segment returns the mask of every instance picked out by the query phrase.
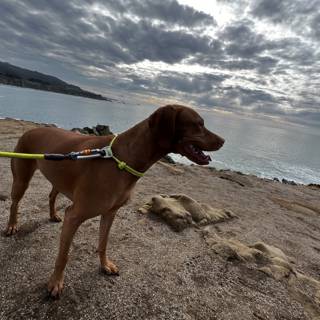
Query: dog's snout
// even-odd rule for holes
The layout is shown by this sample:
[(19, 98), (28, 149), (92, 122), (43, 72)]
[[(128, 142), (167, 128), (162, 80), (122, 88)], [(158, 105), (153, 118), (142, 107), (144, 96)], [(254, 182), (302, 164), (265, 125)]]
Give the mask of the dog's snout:
[(225, 141), (225, 139), (217, 135), (216, 136), (216, 140), (218, 148), (220, 148), (224, 145)]

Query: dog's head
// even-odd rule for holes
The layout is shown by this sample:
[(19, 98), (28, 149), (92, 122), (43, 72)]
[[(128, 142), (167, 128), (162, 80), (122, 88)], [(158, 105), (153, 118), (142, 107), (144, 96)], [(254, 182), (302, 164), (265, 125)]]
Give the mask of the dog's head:
[(187, 157), (190, 160), (200, 165), (207, 165), (211, 159), (210, 156), (204, 154), (203, 151), (215, 151), (221, 148), (224, 143), (224, 139), (205, 128), (204, 121), (198, 113), (192, 109), (181, 105), (167, 105), (156, 110), (149, 118), (149, 126), (152, 133), (159, 146), (164, 149), (167, 153), (172, 152), (180, 154)]

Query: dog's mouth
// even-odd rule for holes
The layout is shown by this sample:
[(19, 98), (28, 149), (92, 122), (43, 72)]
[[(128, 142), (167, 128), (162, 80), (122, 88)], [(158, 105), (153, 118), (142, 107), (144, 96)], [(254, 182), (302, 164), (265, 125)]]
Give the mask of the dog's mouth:
[(207, 165), (211, 161), (211, 157), (210, 156), (205, 154), (200, 148), (193, 144), (189, 143), (188, 144), (184, 144), (180, 147), (182, 147), (182, 152), (179, 153), (186, 157), (193, 162), (194, 162), (199, 165)]

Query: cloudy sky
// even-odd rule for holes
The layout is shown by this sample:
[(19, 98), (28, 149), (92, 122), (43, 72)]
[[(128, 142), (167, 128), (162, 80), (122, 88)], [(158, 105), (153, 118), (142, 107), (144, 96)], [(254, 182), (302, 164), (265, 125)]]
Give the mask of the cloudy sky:
[(107, 0), (103, 1), (81, 0), (58, 0), (34, 1), (0, 0), (0, 60), (54, 75), (67, 81), (109, 96), (123, 95), (127, 97), (131, 94), (147, 101), (174, 100), (196, 106), (215, 109), (220, 111), (272, 117), (320, 126), (320, 0), (134, 0)]

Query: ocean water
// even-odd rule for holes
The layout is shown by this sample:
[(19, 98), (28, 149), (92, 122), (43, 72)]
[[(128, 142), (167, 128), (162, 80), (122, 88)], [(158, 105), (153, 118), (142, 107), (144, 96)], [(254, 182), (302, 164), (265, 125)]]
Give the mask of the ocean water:
[[(211, 165), (219, 169), (230, 169), (252, 174), (262, 177), (293, 180), (299, 183), (315, 183), (320, 184), (320, 128), (310, 127), (259, 119), (246, 118), (233, 115), (222, 114), (217, 112), (204, 110), (196, 110), (203, 116), (207, 128), (225, 138), (226, 142), (222, 149), (211, 154), (212, 160)], [(21, 88), (0, 85), (0, 118), (8, 117), (46, 123), (54, 123), (61, 127), (69, 129), (75, 127), (93, 126), (98, 123), (110, 125), (112, 132), (121, 132), (150, 115), (159, 106), (151, 105), (141, 105), (114, 103)], [(175, 154), (175, 159), (181, 162), (190, 163), (187, 159)]]

